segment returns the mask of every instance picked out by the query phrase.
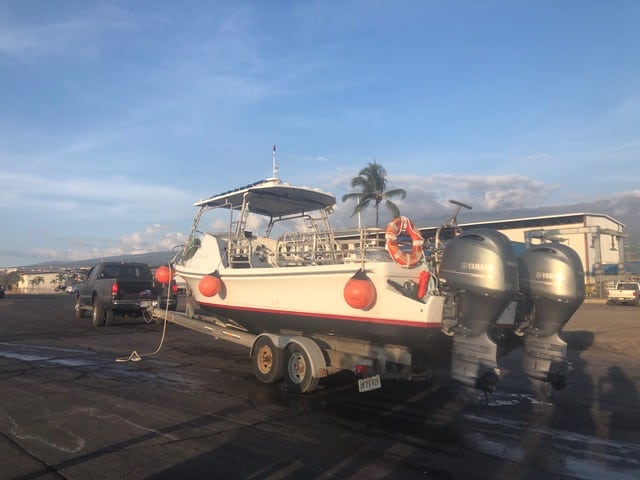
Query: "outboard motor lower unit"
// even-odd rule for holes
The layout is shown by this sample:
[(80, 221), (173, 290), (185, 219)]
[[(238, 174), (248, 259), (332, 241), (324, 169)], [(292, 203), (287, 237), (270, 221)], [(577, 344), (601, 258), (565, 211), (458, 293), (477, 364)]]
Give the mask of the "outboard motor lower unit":
[(509, 305), (515, 301), (518, 288), (517, 262), (512, 244), (506, 236), (495, 230), (480, 228), (467, 230), (448, 243), (442, 257), (439, 274), (454, 299), (454, 314), (453, 325), (445, 326), (445, 333), (453, 335), (452, 377), (464, 385), (487, 391), (493, 391), (498, 380), (499, 372), (497, 368), (497, 344), (486, 334)]

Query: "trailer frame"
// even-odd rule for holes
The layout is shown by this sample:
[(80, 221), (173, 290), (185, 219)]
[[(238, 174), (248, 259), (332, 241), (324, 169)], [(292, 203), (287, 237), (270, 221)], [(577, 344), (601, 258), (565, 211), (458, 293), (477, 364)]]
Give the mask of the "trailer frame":
[(168, 322), (211, 336), (216, 340), (230, 342), (248, 349), (256, 378), (263, 383), (274, 383), (283, 379), (288, 389), (297, 393), (309, 393), (315, 389), (320, 379), (345, 370), (352, 371), (358, 379), (359, 391), (363, 392), (381, 388), (383, 379), (405, 379), (409, 380), (416, 376), (412, 371), (412, 355), (407, 347), (393, 344), (379, 345), (365, 340), (331, 335), (315, 334), (311, 335), (292, 330), (277, 332), (264, 332), (256, 334), (245, 331), (215, 316), (198, 314), (188, 308), (186, 312), (170, 311), (153, 306), (149, 313), (156, 323)]

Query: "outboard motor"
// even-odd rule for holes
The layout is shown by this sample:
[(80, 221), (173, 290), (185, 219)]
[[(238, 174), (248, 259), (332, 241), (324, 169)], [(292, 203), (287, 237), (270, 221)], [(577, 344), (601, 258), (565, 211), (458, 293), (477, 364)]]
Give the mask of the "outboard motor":
[(466, 230), (448, 243), (442, 255), (439, 271), (439, 276), (453, 297), (454, 310), (452, 324), (442, 326), (446, 334), (453, 335), (453, 351), (451, 373), (453, 378), (464, 385), (486, 391), (493, 391), (499, 378), (499, 371), (497, 367), (497, 344), (486, 334), (510, 304), (515, 301), (518, 290), (517, 260), (511, 243), (507, 237), (498, 231), (484, 228)]
[(569, 366), (566, 356), (567, 345), (558, 335), (567, 322), (584, 301), (585, 295), (584, 268), (577, 253), (568, 246), (556, 242), (530, 246), (519, 259), (518, 264), (520, 290), (524, 297), (519, 304), (516, 333), (524, 334), (524, 343), (523, 370), (530, 378), (547, 382), (556, 389), (564, 389)]

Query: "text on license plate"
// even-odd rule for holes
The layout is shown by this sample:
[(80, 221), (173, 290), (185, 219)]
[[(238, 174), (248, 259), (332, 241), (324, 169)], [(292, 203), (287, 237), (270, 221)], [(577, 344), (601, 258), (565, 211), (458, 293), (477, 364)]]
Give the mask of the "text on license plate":
[(375, 376), (364, 378), (358, 380), (358, 386), (359, 392), (365, 392), (381, 388), (381, 382), (380, 375), (375, 375)]

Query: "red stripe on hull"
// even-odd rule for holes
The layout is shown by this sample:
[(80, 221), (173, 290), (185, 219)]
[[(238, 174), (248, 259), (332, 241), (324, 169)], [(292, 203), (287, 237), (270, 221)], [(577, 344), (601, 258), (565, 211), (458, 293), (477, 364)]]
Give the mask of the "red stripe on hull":
[[(202, 308), (228, 311), (247, 312), (258, 314), (275, 315), (293, 317), (300, 317), (319, 318), (329, 320), (365, 323), (414, 328), (423, 329), (440, 328), (441, 324), (438, 322), (431, 323), (423, 322), (416, 322), (400, 320), (338, 315), (332, 315), (309, 312), (303, 312), (258, 308), (234, 306), (202, 302), (198, 302)], [(234, 316), (229, 315), (231, 319)]]

